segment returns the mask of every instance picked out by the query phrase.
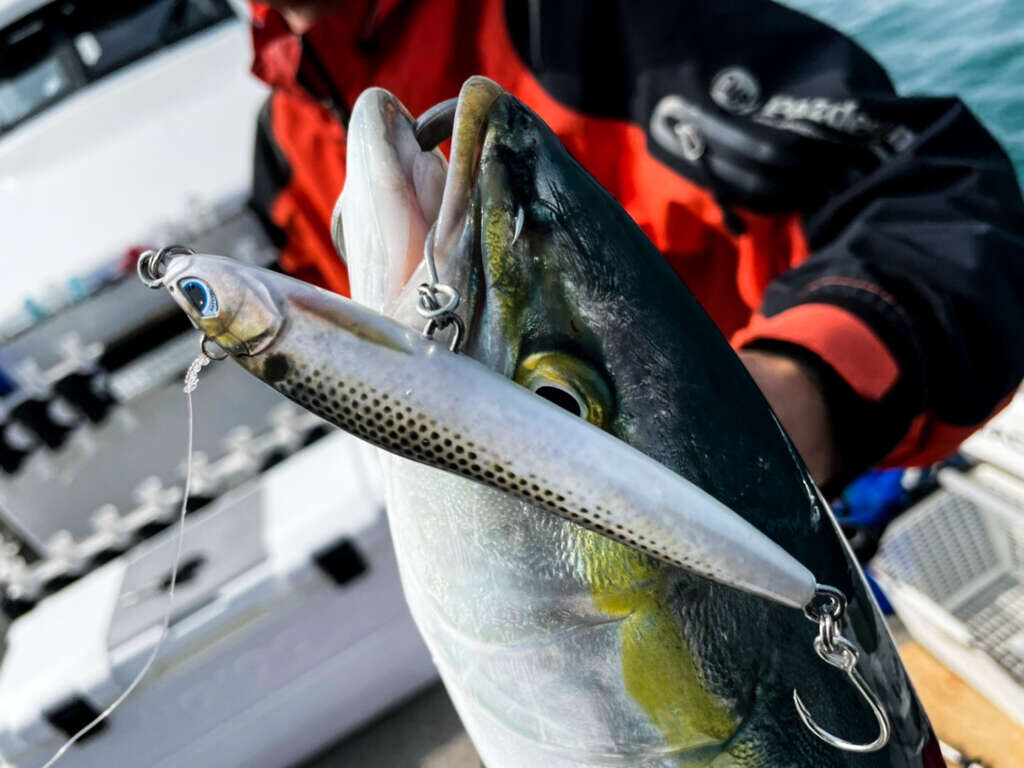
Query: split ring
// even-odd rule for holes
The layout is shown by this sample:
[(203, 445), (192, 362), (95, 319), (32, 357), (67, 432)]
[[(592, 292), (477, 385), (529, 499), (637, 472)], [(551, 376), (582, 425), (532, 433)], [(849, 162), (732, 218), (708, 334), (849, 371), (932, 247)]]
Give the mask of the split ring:
[(154, 289), (162, 287), (166, 269), (165, 261), (167, 257), (177, 255), (193, 255), (195, 251), (185, 246), (179, 245), (172, 245), (156, 250), (147, 250), (139, 258), (136, 265), (137, 274), (141, 282), (149, 288)]
[[(201, 353), (214, 362), (226, 359), (231, 355), (214, 341), (204, 334), (200, 341), (200, 347)], [(207, 346), (208, 342), (212, 342), (216, 349), (220, 350), (221, 355), (211, 354)]]

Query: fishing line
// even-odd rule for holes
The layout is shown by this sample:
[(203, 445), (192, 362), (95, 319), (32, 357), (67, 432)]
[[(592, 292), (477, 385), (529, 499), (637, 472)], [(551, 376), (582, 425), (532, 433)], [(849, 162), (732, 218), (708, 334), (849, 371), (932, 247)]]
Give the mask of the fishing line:
[(194, 419), (192, 394), (198, 386), (198, 378), (200, 370), (212, 361), (205, 353), (201, 352), (190, 365), (185, 375), (183, 391), (187, 401), (187, 443), (186, 454), (187, 458), (184, 489), (181, 502), (175, 552), (169, 583), (167, 600), (159, 637), (142, 668), (124, 691), (106, 708), (89, 723), (72, 736), (41, 768), (50, 768), (78, 741), (104, 720), (122, 704), (141, 682), (150, 669), (159, 653), (169, 632), (169, 627), (180, 560), (182, 553), (187, 502), (189, 498), (192, 472)]

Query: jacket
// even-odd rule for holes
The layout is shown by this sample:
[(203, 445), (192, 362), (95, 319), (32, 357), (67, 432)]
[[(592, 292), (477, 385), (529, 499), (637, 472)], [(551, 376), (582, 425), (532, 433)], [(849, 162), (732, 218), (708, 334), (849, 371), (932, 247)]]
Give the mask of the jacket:
[(657, 0), (348, 0), (297, 37), (274, 10), (254, 5), (254, 73), (274, 87), (259, 121), (253, 203), (281, 238), (283, 269), (346, 294), (347, 276), (331, 245), (328, 221), (345, 176), (345, 126), (350, 105), (371, 84), (393, 91), (415, 115), (456, 93), (467, 76), (483, 73), (525, 102), (548, 123), (578, 160), (619, 200), (736, 347), (765, 348), (796, 357), (809, 366), (826, 393), (845, 464), (857, 467), (926, 464), (943, 458), (1012, 397), (1024, 368), (1024, 205), (1012, 165), (999, 145), (958, 99), (898, 97), (885, 71), (860, 47), (823, 23), (766, 0), (664, 3)]

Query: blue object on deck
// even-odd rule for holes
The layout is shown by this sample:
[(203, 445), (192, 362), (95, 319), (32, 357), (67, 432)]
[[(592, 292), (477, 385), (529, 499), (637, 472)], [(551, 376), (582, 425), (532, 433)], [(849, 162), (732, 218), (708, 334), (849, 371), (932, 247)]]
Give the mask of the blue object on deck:
[(843, 526), (883, 528), (888, 521), (902, 510), (906, 492), (903, 483), (904, 469), (891, 469), (868, 472), (860, 476), (844, 490), (839, 500), (833, 505), (833, 509)]
[(2, 368), (0, 368), (0, 397), (6, 396), (15, 390), (16, 388), (15, 382), (10, 378)]
[(869, 568), (864, 568), (863, 571), (867, 582), (878, 604), (880, 609), (885, 616), (891, 616), (894, 612), (893, 607), (879, 584), (878, 584)]

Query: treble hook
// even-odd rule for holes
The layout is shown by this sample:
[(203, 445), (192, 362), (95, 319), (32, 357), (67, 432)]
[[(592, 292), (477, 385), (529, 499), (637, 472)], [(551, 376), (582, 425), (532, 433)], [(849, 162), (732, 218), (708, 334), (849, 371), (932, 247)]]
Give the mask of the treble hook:
[(826, 604), (820, 608), (816, 607), (813, 600), (805, 609), (806, 616), (819, 624), (819, 632), (814, 641), (814, 648), (820, 659), (846, 673), (851, 682), (870, 707), (879, 727), (879, 734), (873, 741), (866, 743), (851, 742), (831, 734), (816, 723), (795, 688), (793, 692), (793, 701), (801, 722), (819, 739), (836, 748), (855, 753), (868, 753), (882, 749), (890, 740), (891, 726), (887, 714), (856, 668), (859, 658), (859, 652), (856, 646), (840, 634), (841, 620), (846, 607), (846, 599), (840, 591), (832, 587), (818, 585), (815, 597), (826, 597)]

